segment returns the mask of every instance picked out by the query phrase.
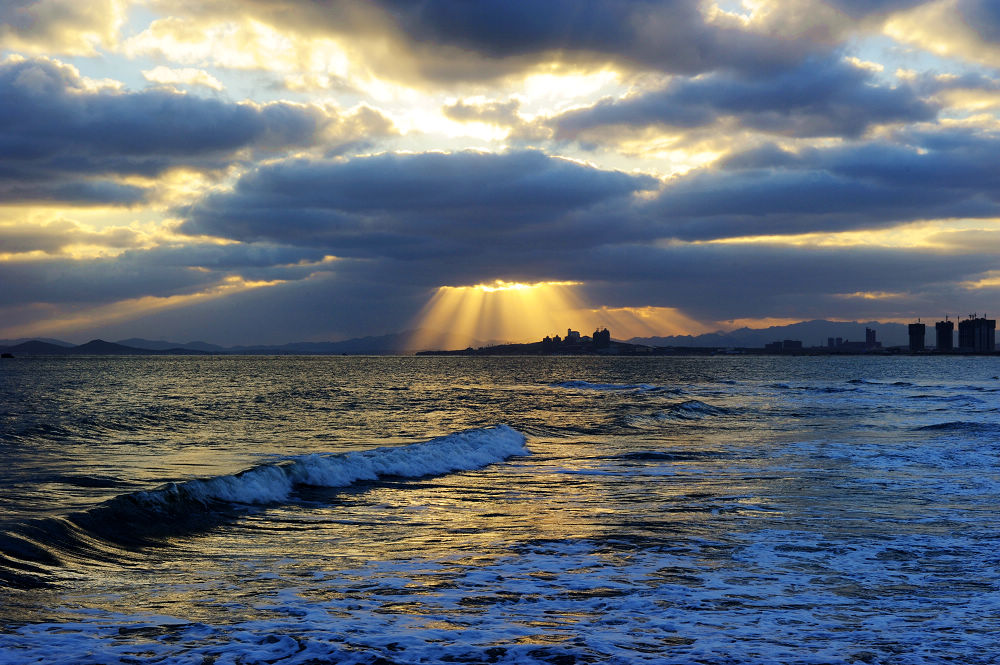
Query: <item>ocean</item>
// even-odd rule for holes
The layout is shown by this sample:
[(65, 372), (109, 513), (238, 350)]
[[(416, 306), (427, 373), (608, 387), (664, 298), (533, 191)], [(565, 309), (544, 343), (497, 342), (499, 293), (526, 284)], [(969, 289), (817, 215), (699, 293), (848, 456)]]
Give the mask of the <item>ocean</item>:
[(0, 361), (0, 663), (374, 665), (429, 663), (757, 663), (982, 664), (1000, 661), (1000, 359), (989, 357), (372, 357), (143, 356), (137, 357), (29, 357)]

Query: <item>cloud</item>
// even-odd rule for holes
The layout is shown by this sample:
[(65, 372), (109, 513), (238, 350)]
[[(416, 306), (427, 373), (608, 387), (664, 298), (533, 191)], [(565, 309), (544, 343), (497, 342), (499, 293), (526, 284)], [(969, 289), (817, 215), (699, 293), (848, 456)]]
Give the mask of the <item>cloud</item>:
[(839, 59), (809, 58), (789, 69), (752, 77), (726, 72), (691, 78), (674, 79), (663, 89), (636, 93), (621, 99), (605, 99), (591, 107), (570, 111), (549, 120), (558, 139), (592, 140), (596, 129), (615, 126), (638, 130), (650, 127), (686, 129), (711, 125), (723, 119), (734, 119), (741, 128), (788, 137), (858, 137), (876, 125), (931, 120), (936, 111), (907, 87), (890, 87), (877, 84), (870, 72)]
[(907, 9), (927, 3), (927, 0), (826, 0), (826, 4), (855, 18), (859, 18), (875, 14), (882, 15)]
[(402, 283), (394, 284), (369, 276), (342, 275), (331, 271), (317, 273), (308, 279), (276, 284), (262, 288), (238, 290), (219, 298), (193, 299), (178, 306), (135, 314), (119, 322), (100, 319), (74, 329), (72, 337), (81, 341), (97, 337), (114, 340), (133, 336), (181, 341), (195, 338), (227, 345), (236, 344), (286, 343), (292, 341), (323, 341), (403, 331), (428, 297), (426, 289)]
[(897, 133), (898, 143), (883, 141), (856, 144), (823, 149), (808, 149), (795, 153), (768, 146), (730, 156), (713, 169), (701, 169), (671, 180), (643, 212), (662, 226), (662, 235), (690, 240), (879, 228), (897, 225), (908, 221), (956, 218), (990, 218), (1000, 215), (1000, 156), (1000, 136), (960, 129), (939, 129), (925, 132), (911, 131)]
[(755, 30), (736, 20), (725, 20), (709, 11), (709, 4), (682, 0), (594, 1), (582, 6), (573, 0), (554, 0), (542, 3), (525, 0), (493, 0), (471, 3), (458, 0), (429, 0), (418, 3), (396, 0), (361, 3), (344, 0), (295, 4), (293, 12), (282, 0), (210, 0), (199, 2), (177, 0), (158, 3), (175, 16), (157, 21), (148, 30), (128, 40), (128, 52), (165, 55), (192, 62), (210, 59), (218, 66), (295, 71), (322, 63), (323, 72), (348, 62), (338, 76), (377, 77), (413, 85), (494, 81), (556, 64), (572, 69), (615, 67), (620, 70), (694, 74), (724, 68), (755, 72), (788, 65), (808, 53), (829, 48), (805, 36)]
[(966, 230), (945, 231), (937, 233), (931, 237), (931, 241), (942, 247), (967, 253), (987, 252), (1000, 253), (1000, 230), (990, 229), (964, 229)]
[[(877, 317), (910, 316), (913, 311), (950, 311), (956, 306), (974, 305), (982, 297), (955, 287), (962, 281), (987, 274), (995, 261), (989, 252), (971, 253), (956, 261), (953, 255), (930, 251), (904, 251), (877, 249), (718, 245), (676, 245), (671, 247), (623, 246), (599, 248), (586, 257), (591, 281), (586, 288), (591, 301), (626, 306), (672, 306), (701, 321), (715, 321), (745, 318), (788, 317), (798, 319), (859, 317), (862, 313)], [(902, 294), (893, 301), (878, 300), (862, 301), (845, 299), (837, 294), (880, 291)]]
[(151, 295), (166, 296), (193, 292), (219, 280), (219, 276), (185, 267), (146, 263), (142, 252), (124, 254), (115, 258), (86, 260), (56, 259), (40, 261), (14, 261), (0, 262), (0, 281), (8, 285), (0, 301), (0, 309), (34, 303), (61, 304), (99, 304)]
[(149, 188), (119, 180), (124, 176), (156, 177), (173, 168), (216, 169), (251, 154), (325, 144), (332, 148), (386, 131), (389, 122), (374, 110), (364, 108), (351, 115), (342, 115), (323, 107), (276, 102), (265, 104), (235, 103), (198, 97), (160, 88), (131, 93), (103, 86), (81, 77), (75, 68), (49, 59), (10, 58), (0, 64), (0, 151), (4, 156), (0, 171), (0, 199), (8, 203), (20, 201), (62, 201), (80, 204), (96, 203), (135, 204), (149, 195)]
[(443, 112), (446, 117), (459, 122), (480, 122), (505, 126), (516, 126), (522, 123), (523, 119), (519, 116), (520, 100), (512, 99), (505, 102), (493, 101), (477, 103), (459, 100), (444, 107)]
[(192, 68), (184, 68), (174, 69), (163, 66), (158, 66), (151, 70), (145, 70), (141, 72), (145, 79), (152, 82), (168, 85), (180, 85), (199, 86), (218, 91), (223, 90), (223, 85), (213, 76), (204, 70)]
[(1000, 6), (990, 0), (960, 0), (957, 4), (958, 10), (964, 18), (967, 25), (984, 41), (994, 43), (1000, 42)]
[[(990, 275), (996, 260), (992, 253), (972, 253), (957, 261), (949, 254), (878, 249), (795, 248), (772, 246), (675, 245), (663, 247), (626, 243), (592, 247), (576, 252), (527, 251), (500, 261), (497, 255), (459, 257), (455, 263), (422, 256), (409, 261), (380, 258), (343, 261), (267, 288), (235, 292), (222, 299), (202, 300), (117, 328), (121, 337), (132, 335), (199, 337), (228, 343), (333, 338), (395, 331), (404, 328), (433, 292), (433, 286), (467, 275), (475, 284), (486, 271), (532, 281), (559, 278), (586, 282), (578, 291), (583, 301), (614, 307), (673, 307), (702, 321), (785, 316), (797, 319), (909, 316), (911, 311), (940, 312), (980, 306), (985, 294), (955, 286)], [(135, 252), (122, 265), (109, 262), (67, 263), (12, 274), (8, 266), (0, 266), (0, 279), (28, 280), (28, 293), (6, 295), (0, 304), (3, 311), (16, 309), (16, 303), (38, 302), (47, 297), (51, 305), (73, 307), (111, 297), (124, 298), (150, 294), (193, 293), (217, 284), (223, 271), (185, 271), (182, 251), (158, 253)], [(838, 294), (875, 291), (899, 294), (888, 300), (847, 299)], [(227, 266), (254, 262), (253, 257), (243, 258), (220, 255)], [(292, 258), (296, 252), (275, 248), (274, 260)], [(110, 329), (108, 322), (93, 322), (95, 336)], [(262, 267), (262, 274), (277, 275), (276, 269)], [(38, 278), (60, 275), (49, 284)], [(253, 270), (242, 266), (236, 274)]]
[(111, 47), (116, 43), (118, 32), (124, 20), (127, 3), (123, 0), (88, 0), (84, 2), (77, 0), (7, 0), (0, 4), (0, 49), (34, 53), (51, 53), (81, 55), (94, 55), (98, 46)]
[(885, 33), (902, 42), (914, 45), (942, 56), (957, 57), (994, 67), (1000, 54), (1000, 7), (992, 0), (935, 0), (915, 6), (912, 10), (893, 15), (885, 25)]
[(0, 224), (0, 253), (19, 254), (38, 252), (55, 255), (62, 253), (68, 248), (77, 245), (93, 245), (113, 249), (118, 249), (138, 246), (140, 239), (136, 231), (122, 227), (105, 228), (98, 231), (88, 229), (73, 221), (64, 219), (57, 219), (40, 225), (18, 224)]
[(673, 238), (695, 240), (883, 228), (917, 220), (1000, 217), (1000, 137), (960, 130), (899, 133), (900, 144), (883, 141), (790, 152), (771, 145), (736, 154), (717, 164), (659, 183), (651, 178), (598, 169), (533, 152), (384, 155), (346, 160), (286, 160), (263, 166), (241, 178), (232, 192), (214, 194), (183, 211), (182, 232), (240, 241), (323, 247), (333, 255), (413, 261), (447, 259), (455, 269), (455, 277), (479, 280), (501, 277), (504, 264), (529, 269), (559, 256), (590, 247)]
[(901, 12), (926, 3), (928, 0), (756, 0), (752, 3), (746, 3), (750, 8), (748, 28), (776, 38), (791, 38), (813, 42), (817, 45), (833, 46), (841, 44), (852, 35), (860, 33), (877, 33), (886, 20)]
[(185, 233), (217, 236), (245, 242), (262, 241), (324, 247), (337, 256), (391, 256), (404, 259), (464, 253), (514, 253), (542, 242), (569, 247), (591, 242), (587, 238), (615, 233), (603, 215), (614, 216), (616, 206), (627, 206), (633, 193), (657, 187), (653, 178), (597, 169), (533, 151), (515, 151), (502, 154), (468, 152), (454, 153), (390, 154), (347, 160), (287, 160), (264, 166), (242, 177), (232, 192), (212, 195), (185, 211), (187, 219), (179, 229)]
[[(146, 297), (162, 298), (195, 293), (233, 278), (244, 280), (301, 280), (314, 273), (330, 270), (332, 266), (321, 263), (324, 256), (322, 251), (264, 245), (220, 245), (192, 243), (187, 245), (170, 245), (147, 249), (130, 249), (113, 258), (71, 259), (58, 257), (33, 260), (0, 261), (0, 283), (7, 285), (0, 299), (0, 310), (36, 303), (55, 304), (75, 304), (93, 306)], [(0, 231), (0, 238), (21, 242), (22, 249), (59, 250), (59, 242), (49, 232), (57, 230), (50, 228), (35, 236), (16, 230)], [(127, 244), (127, 234), (120, 234), (119, 240)]]
[(264, 242), (321, 249), (337, 256), (379, 261), (380, 269), (420, 283), (457, 285), (501, 279), (588, 279), (579, 269), (568, 275), (556, 269), (579, 254), (599, 272), (606, 259), (593, 260), (592, 251), (672, 239), (689, 241), (884, 228), (918, 220), (1000, 216), (999, 139), (958, 131), (900, 135), (910, 145), (881, 142), (788, 152), (772, 145), (735, 155), (712, 168), (699, 169), (661, 183), (650, 178), (603, 170), (547, 156), (539, 152), (390, 154), (346, 160), (283, 160), (247, 173), (231, 192), (213, 194), (180, 213), (182, 233), (220, 237), (245, 243)]
[(977, 72), (968, 72), (961, 74), (948, 74), (901, 72), (901, 74), (919, 94), (954, 113), (979, 113), (995, 109), (1000, 105), (1000, 79)]

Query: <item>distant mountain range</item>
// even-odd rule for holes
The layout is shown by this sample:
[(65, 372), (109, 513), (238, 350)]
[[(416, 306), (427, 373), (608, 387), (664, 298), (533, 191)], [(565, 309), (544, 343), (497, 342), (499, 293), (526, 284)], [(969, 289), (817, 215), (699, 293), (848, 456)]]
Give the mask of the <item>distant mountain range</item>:
[(13, 346), (27, 342), (33, 342), (35, 341), (49, 343), (57, 346), (70, 347), (76, 346), (75, 344), (56, 339), (48, 338), (18, 338), (20, 339), (4, 340), (0, 340), (0, 347), (4, 347)]
[[(742, 328), (730, 331), (720, 331), (694, 336), (686, 335), (680, 336), (632, 338), (626, 341), (635, 344), (644, 344), (652, 346), (713, 347), (744, 347), (755, 348), (774, 341), (789, 339), (802, 341), (805, 347), (826, 346), (829, 337), (840, 337), (852, 341), (865, 341), (865, 328), (876, 329), (877, 340), (885, 347), (908, 345), (907, 325), (897, 323), (865, 322), (841, 322), (821, 320), (811, 320), (783, 326), (774, 326), (760, 329)], [(932, 344), (933, 324), (929, 324), (928, 344)]]
[(277, 345), (265, 345), (225, 347), (199, 341), (183, 343), (139, 338), (131, 338), (114, 342), (95, 340), (79, 345), (53, 339), (9, 340), (0, 340), (0, 352), (16, 355), (169, 355), (192, 354), (293, 354), (306, 355), (317, 354), (382, 355), (407, 353), (412, 350), (409, 342), (414, 336), (415, 330), (378, 336), (370, 336), (334, 342), (300, 342)]
[[(334, 342), (299, 342), (276, 345), (261, 345), (225, 347), (200, 341), (182, 343), (134, 338), (111, 342), (96, 339), (80, 346), (56, 339), (32, 339), (0, 340), (0, 352), (16, 355), (136, 355), (219, 354), (318, 354), (383, 355), (411, 353), (414, 349), (409, 345), (417, 332), (413, 330), (377, 336), (369, 336)], [(828, 337), (838, 337), (853, 341), (865, 341), (865, 328), (874, 328), (883, 346), (899, 346), (908, 344), (907, 329), (903, 324), (873, 322), (841, 322), (814, 320), (783, 326), (775, 326), (759, 329), (743, 328), (731, 331), (721, 331), (694, 336), (636, 337), (624, 341), (633, 344), (685, 347), (742, 347), (757, 348), (774, 341), (788, 339), (801, 340), (805, 346), (826, 346)], [(472, 346), (484, 346), (482, 342), (473, 342)], [(928, 340), (934, 332), (931, 325)]]
[(101, 340), (93, 340), (81, 345), (68, 345), (64, 343), (56, 343), (37, 340), (32, 340), (8, 346), (0, 346), (0, 352), (16, 356), (21, 355), (58, 355), (62, 356), (71, 355), (175, 355), (207, 352), (174, 348), (159, 350), (138, 348)]

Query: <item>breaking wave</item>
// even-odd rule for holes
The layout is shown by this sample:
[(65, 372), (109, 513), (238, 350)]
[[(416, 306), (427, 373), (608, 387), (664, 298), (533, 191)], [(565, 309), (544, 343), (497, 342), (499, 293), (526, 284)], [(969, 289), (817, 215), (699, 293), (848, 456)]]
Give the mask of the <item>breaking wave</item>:
[(138, 503), (152, 505), (179, 500), (207, 504), (213, 501), (250, 504), (265, 504), (285, 501), (297, 485), (328, 487), (344, 487), (361, 480), (375, 480), (386, 477), (418, 477), (479, 468), (519, 454), (528, 454), (524, 435), (505, 425), (495, 427), (470, 430), (411, 445), (375, 448), (371, 450), (338, 454), (312, 454), (291, 458), (278, 464), (258, 466), (238, 474), (171, 484), (150, 492), (142, 492), (135, 495)]
[(0, 533), (0, 584), (27, 587), (43, 585), (47, 569), (71, 560), (119, 561), (128, 558), (128, 551), (175, 533), (193, 531), (213, 523), (243, 506), (276, 504), (288, 500), (297, 487), (347, 487), (359, 481), (372, 481), (387, 478), (415, 478), (481, 468), (516, 455), (530, 455), (524, 435), (506, 425), (459, 432), (420, 443), (337, 454), (312, 454), (286, 458), (276, 463), (257, 466), (236, 474), (167, 484), (155, 489), (123, 494), (90, 509), (63, 517), (40, 519), (22, 523)]

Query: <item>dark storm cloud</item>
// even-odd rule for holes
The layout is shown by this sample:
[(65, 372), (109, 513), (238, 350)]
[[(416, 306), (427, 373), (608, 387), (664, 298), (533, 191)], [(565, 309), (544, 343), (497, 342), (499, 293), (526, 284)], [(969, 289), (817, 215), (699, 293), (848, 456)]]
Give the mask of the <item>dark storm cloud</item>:
[(531, 151), (500, 154), (475, 153), (396, 155), (392, 154), (342, 161), (293, 160), (262, 167), (242, 178), (232, 193), (212, 195), (189, 210), (182, 232), (218, 236), (243, 241), (266, 241), (324, 247), (336, 255), (416, 257), (470, 251), (516, 251), (544, 241), (573, 247), (591, 233), (609, 233), (589, 222), (599, 210), (627, 207), (631, 193), (656, 187), (657, 182), (649, 177), (601, 170)]
[(227, 245), (205, 244), (193, 245), (168, 245), (126, 254), (124, 258), (128, 261), (133, 261), (152, 266), (195, 268), (225, 272), (234, 270), (250, 268), (279, 268), (302, 262), (313, 262), (321, 260), (324, 256), (322, 250), (263, 244), (235, 244)]
[[(326, 321), (326, 330), (343, 328), (342, 311), (333, 305), (355, 303), (369, 330), (398, 330), (440, 284), (467, 285), (499, 278), (522, 281), (569, 280), (585, 282), (580, 288), (587, 301), (613, 307), (673, 306), (703, 321), (782, 316), (811, 318), (854, 317), (859, 310), (878, 316), (889, 316), (917, 303), (926, 311), (944, 311), (966, 302), (972, 306), (982, 295), (954, 290), (955, 282), (979, 279), (996, 266), (994, 254), (970, 252), (957, 262), (953, 254), (925, 251), (843, 248), (807, 248), (780, 246), (678, 245), (659, 247), (640, 244), (607, 244), (570, 252), (541, 247), (518, 255), (503, 255), (485, 250), (442, 261), (429, 257), (402, 261), (386, 258), (349, 261), (325, 278), (291, 283), (242, 298), (260, 302), (263, 313), (272, 307), (293, 317)], [(847, 295), (875, 291), (899, 292), (895, 299), (867, 300)], [(261, 326), (273, 325), (254, 312), (233, 313), (233, 317), (261, 319)], [(288, 302), (300, 303), (306, 312), (294, 314)], [(307, 306), (311, 299), (324, 306)]]
[[(588, 275), (587, 291), (593, 301), (622, 306), (658, 305), (678, 308), (700, 320), (776, 317), (813, 318), (854, 317), (861, 307), (875, 315), (892, 316), (894, 302), (843, 297), (858, 292), (888, 291), (904, 294), (899, 300), (918, 301), (931, 310), (945, 311), (964, 297), (952, 287), (956, 282), (979, 277), (995, 267), (995, 257), (988, 253), (971, 253), (956, 261), (953, 255), (929, 251), (844, 248), (805, 248), (774, 246), (680, 245), (659, 248), (641, 245), (599, 247), (581, 258), (575, 272)], [(975, 302), (977, 295), (969, 293), (968, 302)], [(911, 309), (899, 315), (910, 316)], [(570, 273), (570, 265), (561, 268)]]
[(153, 178), (174, 167), (213, 168), (227, 165), (244, 149), (273, 150), (317, 143), (331, 124), (345, 124), (345, 119), (332, 119), (321, 109), (284, 103), (255, 106), (201, 98), (166, 89), (151, 89), (134, 93), (88, 87), (74, 69), (46, 59), (9, 60), (0, 64), (0, 192), (3, 202), (41, 200), (93, 203), (132, 204), (144, 198), (145, 189), (112, 181), (115, 176), (139, 175)]
[[(0, 283), (17, 287), (4, 289), (0, 297), (0, 308), (38, 302), (97, 305), (146, 296), (160, 297), (196, 293), (216, 284), (228, 276), (235, 276), (251, 280), (302, 280), (323, 267), (298, 264), (303, 261), (317, 261), (323, 257), (322, 252), (301, 248), (287, 248), (263, 245), (248, 246), (242, 245), (219, 246), (207, 245), (166, 246), (147, 250), (129, 250), (116, 257), (77, 260), (65, 259), (51, 259), (30, 261), (0, 262)], [(0, 230), (0, 239), (6, 240)]]
[(573, 139), (597, 127), (607, 126), (692, 128), (709, 125), (721, 118), (734, 118), (745, 128), (792, 137), (840, 136), (857, 137), (874, 125), (931, 120), (937, 111), (905, 87), (893, 88), (877, 84), (870, 72), (837, 59), (810, 58), (792, 68), (762, 76), (747, 77), (728, 72), (678, 80), (661, 90), (642, 93), (618, 100), (604, 100), (589, 108), (571, 111), (551, 120), (558, 138)]
[(964, 22), (986, 42), (1000, 42), (1000, 5), (994, 0), (958, 0), (957, 5), (958, 13), (964, 18)]
[(161, 264), (149, 264), (142, 261), (142, 253), (128, 254), (111, 259), (81, 260), (59, 259), (39, 261), (0, 262), (0, 283), (17, 287), (6, 288), (0, 298), (0, 308), (39, 302), (61, 304), (102, 304), (146, 296), (167, 296), (195, 292), (218, 281), (218, 276), (180, 266), (165, 266)]
[(829, 149), (813, 149), (794, 154), (770, 146), (731, 156), (720, 164), (721, 169), (696, 171), (672, 181), (643, 212), (661, 226), (662, 235), (692, 240), (767, 234), (787, 234), (886, 227), (913, 220), (969, 217), (976, 218), (1000, 216), (1000, 136), (958, 130), (927, 133), (900, 133), (901, 143), (869, 143)]
[(292, 341), (338, 339), (399, 332), (407, 328), (432, 291), (403, 282), (393, 283), (361, 276), (330, 273), (317, 274), (308, 279), (234, 293), (218, 299), (210, 299), (185, 305), (180, 316), (176, 309), (154, 312), (123, 324), (107, 322), (76, 333), (78, 339), (102, 338), (120, 339), (136, 335), (153, 339), (187, 340), (194, 338), (228, 344), (286, 343)]
[(602, 58), (640, 69), (692, 74), (725, 67), (746, 72), (763, 71), (787, 65), (803, 55), (822, 47), (798, 35), (764, 34), (747, 30), (735, 22), (715, 23), (708, 20), (700, 3), (687, 0), (637, 0), (633, 2), (558, 0), (540, 3), (532, 0), (488, 0), (480, 3), (460, 0), (434, 0), (416, 3), (403, 0), (382, 0), (381, 5), (390, 11), (398, 28), (416, 45), (438, 44), (457, 48), (495, 60), (539, 59), (542, 54), (557, 54), (561, 60), (599, 62)]
[(853, 18), (857, 19), (872, 15), (888, 13), (912, 8), (927, 3), (931, 0), (825, 0), (825, 4), (845, 13)]
[(383, 0), (367, 3), (333, 0), (294, 4), (294, 12), (283, 0), (215, 0), (166, 3), (172, 9), (215, 20), (227, 20), (235, 13), (250, 16), (286, 31), (309, 36), (337, 35), (362, 41), (375, 39), (392, 44), (392, 57), (381, 58), (377, 50), (360, 48), (359, 55), (377, 61), (380, 75), (412, 80), (414, 76), (437, 82), (485, 81), (529, 70), (541, 63), (554, 61), (594, 67), (614, 63), (625, 68), (692, 74), (725, 67), (748, 71), (761, 71), (786, 65), (823, 46), (797, 35), (785, 36), (752, 32), (733, 20), (716, 24), (707, 19), (701, 3), (688, 0), (593, 0), (582, 3), (575, 0), (484, 0), (476, 2), (461, 0)]
[[(501, 275), (560, 277), (546, 271), (553, 261), (595, 248), (667, 239), (702, 240), (759, 235), (776, 235), (881, 228), (921, 219), (1000, 216), (1000, 138), (963, 131), (900, 134), (901, 144), (882, 142), (789, 152), (770, 145), (732, 156), (713, 169), (699, 169), (661, 184), (651, 178), (598, 169), (535, 152), (386, 155), (337, 161), (288, 160), (264, 166), (244, 176), (232, 192), (211, 195), (183, 212), (182, 233), (319, 249), (338, 256), (395, 261), (407, 266), (425, 260), (446, 264), (451, 276), (444, 283), (488, 280)], [(430, 270), (427, 279), (443, 279), (442, 271)]]

